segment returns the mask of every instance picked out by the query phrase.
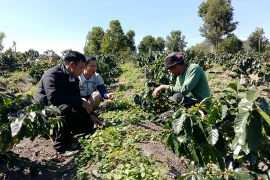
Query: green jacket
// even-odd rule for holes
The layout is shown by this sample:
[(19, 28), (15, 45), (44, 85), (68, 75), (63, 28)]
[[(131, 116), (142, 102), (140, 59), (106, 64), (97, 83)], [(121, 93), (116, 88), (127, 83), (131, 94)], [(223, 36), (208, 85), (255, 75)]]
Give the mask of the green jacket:
[(191, 93), (191, 94), (196, 100), (201, 101), (205, 98), (211, 96), (210, 90), (207, 79), (202, 69), (199, 65), (195, 64), (188, 64), (190, 63), (186, 64), (186, 68), (183, 74), (177, 77), (175, 86), (165, 85), (164, 87), (169, 90), (173, 92), (178, 92), (184, 95), (187, 95)]

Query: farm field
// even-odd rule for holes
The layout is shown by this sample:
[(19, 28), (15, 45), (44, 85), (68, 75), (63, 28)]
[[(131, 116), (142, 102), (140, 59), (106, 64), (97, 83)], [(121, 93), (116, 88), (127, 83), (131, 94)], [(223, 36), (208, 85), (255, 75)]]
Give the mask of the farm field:
[[(132, 62), (128, 63), (120, 64), (116, 67), (122, 72), (118, 76), (108, 80), (110, 91), (116, 93), (113, 101), (105, 100), (97, 111), (99, 118), (103, 120), (106, 124), (105, 128), (97, 129), (94, 135), (86, 139), (81, 139), (80, 142), (84, 149), (80, 154), (68, 158), (56, 156), (53, 151), (51, 138), (38, 136), (32, 142), (29, 138), (25, 138), (13, 147), (11, 152), (19, 154), (18, 161), (14, 161), (11, 170), (6, 167), (5, 155), (1, 160), (0, 175), (1, 179), (29, 179), (29, 175), (32, 175), (34, 179), (132, 179), (176, 179), (185, 173), (189, 173), (191, 160), (185, 156), (177, 157), (175, 149), (172, 150), (166, 139), (160, 140), (163, 135), (171, 131), (163, 127), (169, 125), (154, 120), (159, 113), (139, 105), (135, 100), (136, 95), (147, 90), (151, 90), (146, 82), (149, 80), (144, 72), (144, 68), (139, 67)], [(241, 79), (231, 76), (231, 71), (223, 71), (221, 65), (214, 65), (205, 72), (214, 97), (218, 95), (214, 92), (228, 89), (230, 83), (238, 83)], [(36, 86), (31, 83), (31, 77), (23, 75), (21, 80), (17, 80), (17, 83), (22, 83), (24, 86), (16, 84), (17, 91), (21, 94), (27, 93), (33, 94)], [(269, 82), (257, 84), (256, 88), (260, 90), (269, 88)], [(268, 103), (270, 96), (269, 91), (261, 91), (259, 96), (265, 98)], [(26, 166), (25, 170), (22, 166)], [(21, 77), (17, 74), (16, 77)], [(19, 89), (20, 87), (25, 89)]]

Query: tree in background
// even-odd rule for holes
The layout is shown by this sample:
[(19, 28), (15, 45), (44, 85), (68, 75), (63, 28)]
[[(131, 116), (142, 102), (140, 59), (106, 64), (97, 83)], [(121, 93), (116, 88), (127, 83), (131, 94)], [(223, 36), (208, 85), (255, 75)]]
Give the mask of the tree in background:
[(102, 41), (101, 48), (102, 53), (107, 54), (117, 55), (118, 52), (121, 52), (121, 50), (125, 50), (126, 46), (125, 41), (126, 43), (126, 37), (124, 33), (120, 23), (119, 20), (111, 20), (110, 23), (109, 27), (110, 27), (106, 32), (104, 36)]
[(223, 40), (220, 41), (222, 42), (220, 42), (218, 51), (219, 53), (223, 52), (232, 53), (236, 53), (241, 50), (243, 49), (243, 43), (240, 39), (239, 40), (237, 36), (233, 35), (232, 35), (227, 38)]
[(101, 27), (93, 27), (91, 31), (89, 31), (87, 35), (86, 42), (84, 49), (84, 53), (86, 54), (93, 55), (97, 55), (101, 54), (101, 48), (102, 40), (105, 34), (103, 28)]
[(138, 47), (139, 53), (148, 53), (154, 51), (156, 51), (156, 42), (155, 38), (151, 35), (146, 35), (148, 36), (145, 36), (139, 44)]
[(164, 52), (165, 48), (165, 42), (164, 38), (160, 37), (157, 37), (156, 40), (156, 50), (160, 52)]
[(258, 52), (262, 52), (265, 51), (266, 48), (269, 43), (269, 40), (264, 36), (265, 32), (264, 32), (263, 28), (256, 28), (254, 32), (252, 32), (252, 33), (248, 38), (249, 44), (252, 49)]
[(0, 53), (4, 48), (3, 44), (2, 44), (5, 37), (6, 37), (4, 33), (5, 32), (0, 32)]
[(28, 61), (34, 61), (40, 57), (38, 56), (40, 56), (38, 51), (33, 49), (29, 49), (28, 51), (24, 51), (26, 52), (24, 53), (27, 60)]
[(233, 9), (231, 5), (231, 0), (207, 0), (207, 2), (203, 2), (199, 7), (198, 15), (203, 19), (204, 23), (199, 29), (201, 33), (201, 35), (211, 42), (217, 52), (218, 46), (223, 36), (228, 35), (235, 30), (238, 23), (239, 22), (233, 22)]
[(166, 38), (166, 48), (168, 52), (178, 52), (183, 51), (186, 46), (187, 43), (185, 41), (185, 36), (183, 36), (181, 31), (179, 30), (175, 30), (177, 31), (172, 31), (171, 30), (170, 35), (169, 34)]
[(127, 49), (131, 52), (136, 52), (136, 51), (135, 38), (134, 40), (135, 36), (135, 31), (133, 30), (129, 30), (126, 34), (126, 45)]
[(61, 52), (62, 58), (63, 60), (64, 58), (69, 51), (72, 51), (72, 49), (68, 48), (70, 49), (66, 49)]

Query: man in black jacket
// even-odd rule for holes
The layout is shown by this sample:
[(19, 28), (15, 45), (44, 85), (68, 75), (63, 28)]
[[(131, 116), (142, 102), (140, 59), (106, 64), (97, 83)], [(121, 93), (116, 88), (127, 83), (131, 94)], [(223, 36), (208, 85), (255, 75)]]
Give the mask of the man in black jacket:
[(34, 96), (34, 100), (38, 102), (41, 101), (48, 105), (53, 104), (51, 105), (57, 106), (61, 109), (66, 122), (60, 130), (59, 130), (57, 126), (54, 130), (53, 138), (54, 142), (54, 149), (58, 152), (64, 151), (68, 144), (68, 143), (72, 141), (72, 134), (92, 133), (94, 123), (98, 124), (99, 123), (97, 118), (91, 114), (92, 109), (90, 105), (86, 99), (80, 97), (79, 82), (78, 76), (83, 72), (85, 65), (86, 60), (84, 55), (78, 52), (74, 51), (70, 51), (64, 58), (64, 63), (60, 65), (54, 67), (46, 71), (40, 81), (38, 87)]

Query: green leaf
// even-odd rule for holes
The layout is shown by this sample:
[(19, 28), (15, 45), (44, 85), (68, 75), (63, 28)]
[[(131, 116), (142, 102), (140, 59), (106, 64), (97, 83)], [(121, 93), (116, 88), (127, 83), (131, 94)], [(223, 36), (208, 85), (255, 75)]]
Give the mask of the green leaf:
[(186, 119), (186, 114), (184, 111), (181, 116), (179, 117), (181, 118), (175, 119), (172, 123), (172, 128), (173, 128), (175, 133), (178, 134), (179, 134), (183, 127), (183, 124)]
[(250, 171), (251, 173), (259, 177), (263, 180), (268, 180), (268, 176), (265, 174), (260, 174), (254, 171)]
[(179, 148), (180, 144), (179, 146), (178, 140), (177, 142), (174, 138), (173, 140), (173, 143), (171, 144), (171, 148), (176, 156), (179, 157), (180, 157), (180, 153)]
[(171, 145), (173, 142), (173, 134), (169, 134), (167, 137), (166, 141), (165, 142), (165, 148), (171, 147)]
[(165, 129), (170, 130), (172, 128), (167, 124), (162, 127)]
[(247, 120), (249, 116), (249, 112), (241, 112), (243, 113), (239, 113), (236, 117), (235, 119), (234, 130), (236, 134), (240, 134), (244, 132), (245, 130), (246, 132), (246, 128)]
[(260, 115), (257, 111), (253, 111), (252, 113), (253, 117), (250, 121), (249, 125), (246, 127), (248, 127), (247, 136), (247, 141), (250, 148), (252, 150), (255, 152), (258, 152), (259, 145), (261, 144), (262, 138), (262, 124)]
[(264, 91), (270, 93), (270, 89), (265, 89), (261, 90)]
[(256, 111), (257, 111), (268, 124), (270, 127), (270, 116), (269, 116), (262, 110), (258, 108), (253, 109)]
[(252, 165), (256, 165), (254, 164), (258, 163), (258, 153), (253, 151), (251, 151), (246, 157), (246, 158), (250, 163)]
[(192, 138), (193, 133), (192, 135), (193, 129), (192, 127), (193, 125), (191, 118), (189, 116), (184, 123), (184, 129), (186, 136), (187, 139), (189, 140), (193, 139)]
[(10, 123), (11, 131), (11, 133), (12, 137), (13, 137), (19, 134), (20, 131), (23, 125), (24, 121), (23, 122), (23, 117), (19, 117), (21, 118), (17, 118), (12, 122)]
[(210, 124), (215, 125), (216, 124), (216, 120), (219, 119), (218, 110), (216, 107), (214, 108), (212, 108), (209, 114), (208, 121)]
[(227, 113), (228, 109), (227, 105), (222, 105), (221, 110), (221, 119), (224, 119)]
[(219, 135), (217, 127), (213, 126), (212, 128), (211, 126), (207, 128), (206, 131), (207, 133), (206, 134), (208, 143), (212, 146), (214, 146), (217, 142), (219, 138)]
[(235, 91), (237, 92), (238, 90), (238, 88), (237, 84), (233, 83), (231, 83), (227, 86), (229, 87)]
[(235, 169), (235, 171), (233, 173), (236, 179), (237, 180), (243, 180), (254, 179), (249, 173), (239, 168), (237, 169)]
[(203, 126), (201, 125), (203, 124), (199, 123), (198, 124), (193, 126), (193, 138), (194, 142), (198, 145), (203, 145), (207, 144), (207, 141)]
[(260, 91), (259, 91), (255, 88), (249, 88), (249, 89), (246, 93), (246, 99), (251, 102), (254, 102), (259, 96)]
[(162, 142), (168, 134), (170, 132), (166, 132), (162, 135), (161, 140)]
[(183, 174), (177, 179), (180, 180), (184, 180), (191, 175), (187, 173), (184, 174)]
[(269, 117), (270, 115), (270, 110), (269, 105), (265, 99), (266, 98), (260, 98), (259, 100), (260, 104), (259, 107), (267, 114), (268, 114)]
[(199, 163), (199, 157), (197, 155), (196, 150), (192, 143), (188, 143), (187, 148), (189, 152), (191, 158), (195, 163), (197, 166)]

